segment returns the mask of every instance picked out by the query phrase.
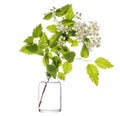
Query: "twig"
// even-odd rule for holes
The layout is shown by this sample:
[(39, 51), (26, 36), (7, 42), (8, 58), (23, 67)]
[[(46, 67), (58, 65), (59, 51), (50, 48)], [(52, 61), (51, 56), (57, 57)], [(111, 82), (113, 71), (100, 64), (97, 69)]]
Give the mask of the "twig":
[(47, 85), (48, 81), (49, 83), (50, 78), (49, 76), (47, 82), (45, 82), (45, 86), (44, 86), (40, 100), (38, 107), (39, 107), (39, 111), (40, 111), (40, 107), (42, 102), (43, 96), (45, 92)]
[(88, 60), (81, 58), (76, 58), (77, 60), (81, 60), (87, 62), (93, 62), (95, 61), (89, 60)]

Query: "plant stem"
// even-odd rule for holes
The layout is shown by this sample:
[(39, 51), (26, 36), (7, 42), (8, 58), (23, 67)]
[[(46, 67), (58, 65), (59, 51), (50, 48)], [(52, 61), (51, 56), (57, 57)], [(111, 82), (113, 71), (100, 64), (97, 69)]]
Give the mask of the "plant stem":
[(89, 60), (88, 60), (81, 58), (77, 58), (75, 59), (81, 60), (87, 62), (93, 62), (95, 61)]
[(40, 112), (40, 108), (44, 94), (47, 86), (48, 81), (49, 83), (50, 77), (49, 75), (47, 82), (45, 82), (45, 85), (43, 89), (39, 103), (38, 108), (39, 106), (39, 110)]

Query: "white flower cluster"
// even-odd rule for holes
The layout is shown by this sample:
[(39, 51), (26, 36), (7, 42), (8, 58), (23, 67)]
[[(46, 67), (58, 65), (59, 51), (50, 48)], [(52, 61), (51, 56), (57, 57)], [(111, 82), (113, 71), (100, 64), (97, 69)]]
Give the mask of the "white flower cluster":
[(86, 44), (88, 48), (95, 47), (95, 46), (98, 47), (100, 46), (100, 41), (101, 43), (100, 39), (101, 39), (99, 36), (99, 27), (96, 22), (88, 22), (88, 24), (84, 22), (78, 22), (74, 24), (73, 28), (76, 32), (76, 40), (77, 38), (79, 42), (85, 42), (85, 38), (88, 38), (89, 40), (90, 41), (86, 41)]
[(65, 26), (61, 23), (63, 22), (57, 22), (57, 31), (60, 32), (68, 34), (69, 30), (70, 31), (68, 26)]
[(80, 13), (76, 12), (74, 16), (74, 20), (78, 21), (83, 19), (81, 17), (82, 15), (82, 13)]
[[(89, 49), (93, 47), (99, 47), (101, 42), (101, 39), (99, 35), (99, 25), (98, 27), (97, 22), (91, 22), (93, 21), (87, 22), (88, 23), (82, 21), (81, 15), (83, 14), (76, 12), (74, 16), (74, 18), (73, 18), (76, 23), (73, 26), (72, 30), (75, 30), (76, 31), (76, 35), (75, 37), (78, 41), (79, 42), (84, 42)], [(66, 25), (62, 24), (62, 22), (58, 20), (60, 18), (57, 18), (55, 14), (56, 9), (54, 6), (52, 10), (51, 8), (51, 12), (53, 12), (53, 14), (54, 22), (55, 22), (57, 27), (57, 31), (60, 32), (65, 33), (66, 35), (71, 31), (71, 27), (70, 29), (69, 26), (64, 26)], [(64, 38), (62, 35), (60, 38), (61, 41), (61, 39), (64, 40)], [(88, 41), (84, 41), (86, 40), (86, 37)], [(65, 18), (63, 17), (62, 17), (63, 19)]]

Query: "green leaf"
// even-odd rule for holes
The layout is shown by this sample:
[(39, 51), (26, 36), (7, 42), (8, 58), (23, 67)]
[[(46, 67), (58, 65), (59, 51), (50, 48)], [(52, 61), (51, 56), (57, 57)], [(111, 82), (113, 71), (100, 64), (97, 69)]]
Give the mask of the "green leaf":
[(76, 35), (76, 31), (72, 30), (70, 31), (69, 31), (68, 35), (69, 37), (74, 36)]
[(78, 41), (77, 40), (73, 40), (71, 46), (71, 47), (75, 47), (78, 46)]
[(72, 64), (71, 63), (66, 61), (65, 63), (64, 61), (64, 64), (62, 66), (64, 73), (65, 74), (69, 73), (72, 69)]
[(84, 43), (81, 50), (81, 57), (86, 58), (90, 57), (89, 56), (89, 52), (88, 49)]
[(64, 55), (69, 52), (70, 52), (69, 48), (66, 46), (61, 46), (60, 51), (63, 55)]
[(74, 13), (72, 7), (72, 5), (70, 5), (68, 11), (67, 9), (67, 13), (65, 15), (66, 19), (70, 20), (74, 17)]
[(76, 52), (67, 52), (64, 56), (65, 59), (69, 62), (73, 62), (74, 61), (75, 53)]
[(46, 66), (49, 64), (49, 59), (48, 58), (44, 56), (42, 60), (42, 61), (45, 67)]
[(58, 78), (62, 80), (65, 80), (65, 74), (61, 72), (58, 72)]
[(52, 52), (49, 51), (48, 54), (48, 56), (51, 60), (53, 57)]
[(86, 68), (87, 69), (87, 73), (92, 81), (96, 86), (98, 85), (99, 77), (98, 79), (99, 73), (99, 72), (97, 68), (94, 64), (88, 64)]
[(39, 41), (39, 44), (38, 44), (40, 48), (44, 49), (44, 48), (48, 47), (48, 38), (46, 34), (47, 33), (43, 33)]
[(84, 38), (84, 42), (86, 42), (90, 43), (90, 39), (88, 38)]
[(50, 12), (46, 14), (43, 19), (48, 20), (50, 20), (52, 17), (53, 13), (51, 12)]
[(30, 45), (26, 46), (26, 50), (27, 49), (32, 52), (35, 53), (37, 52), (38, 48), (39, 47), (35, 44), (28, 44)]
[(43, 56), (44, 54), (43, 49), (42, 49), (38, 47), (38, 49), (36, 53), (38, 55), (39, 55)]
[(25, 43), (32, 44), (33, 42), (33, 38), (34, 40), (33, 36), (28, 36), (24, 41)]
[(69, 38), (68, 41), (69, 43), (73, 43), (73, 39), (71, 38)]
[(38, 50), (38, 46), (35, 44), (27, 44), (21, 48), (20, 51), (27, 54), (36, 54), (37, 50)]
[(113, 67), (113, 65), (106, 59), (102, 57), (100, 57), (96, 59), (95, 62), (97, 65), (98, 67), (99, 65), (99, 67), (104, 69)]
[(52, 24), (54, 25), (51, 25), (47, 26), (47, 30), (53, 33), (56, 33), (57, 31), (56, 25)]
[(75, 24), (75, 21), (71, 20), (62, 20), (62, 24), (65, 26), (69, 26)]
[(49, 48), (45, 49), (45, 53), (43, 58), (43, 62), (44, 66), (47, 66), (49, 63), (49, 49), (47, 49)]
[(35, 54), (26, 48), (28, 46), (26, 45), (24, 46), (19, 50), (22, 52), (29, 55)]
[(51, 52), (55, 52), (53, 53), (58, 54), (58, 50), (59, 52), (58, 47), (60, 46), (55, 45), (57, 46), (54, 46), (51, 48)]
[(49, 44), (51, 48), (55, 46), (56, 45), (57, 45), (58, 40), (61, 35), (61, 33), (56, 33), (50, 38), (49, 43)]
[(57, 9), (55, 13), (56, 15), (56, 16), (60, 17), (66, 14), (70, 6), (71, 5), (65, 5), (64, 7)]
[(56, 78), (57, 68), (55, 66), (51, 64), (52, 65), (47, 65), (47, 72), (54, 78)]
[(60, 66), (61, 60), (58, 56), (54, 56), (52, 59), (54, 65), (58, 68), (59, 64)]
[(32, 35), (34, 38), (41, 37), (42, 33), (42, 25), (40, 24), (34, 28), (32, 34)]

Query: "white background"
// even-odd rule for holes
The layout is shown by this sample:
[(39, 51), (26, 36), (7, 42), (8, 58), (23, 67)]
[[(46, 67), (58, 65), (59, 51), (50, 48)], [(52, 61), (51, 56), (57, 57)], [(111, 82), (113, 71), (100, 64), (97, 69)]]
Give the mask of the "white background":
[[(37, 116), (41, 115), (46, 116), (52, 116), (56, 115), (61, 116), (67, 115), (94, 116), (120, 116), (120, 57), (119, 53), (120, 47), (120, 14), (119, 12), (120, 8), (119, 4), (119, 0), (57, 0), (0, 0), (0, 116), (19, 116), (23, 115), (30, 116)], [(29, 35), (31, 35), (32, 29), (41, 22), (43, 21), (42, 18), (44, 13), (49, 11), (52, 6), (60, 7), (68, 3), (72, 3), (74, 10), (83, 13), (82, 17), (86, 20), (95, 20), (99, 23), (101, 31), (102, 43), (101, 47), (93, 51), (91, 59), (92, 58), (94, 59), (100, 56), (107, 58), (114, 64), (114, 68), (106, 70), (100, 70), (99, 86), (97, 87), (93, 84), (86, 74), (85, 69), (85, 64), (81, 61), (76, 61), (73, 66), (73, 70), (67, 77), (65, 82), (62, 82), (63, 95), (63, 107), (61, 113), (39, 113), (37, 108), (38, 102), (38, 85), (39, 81), (43, 79), (45, 75), (44, 73), (45, 71), (43, 66), (41, 63), (41, 58), (38, 56), (30, 56), (20, 53), (19, 50), (23, 44), (24, 46), (23, 40)]]

